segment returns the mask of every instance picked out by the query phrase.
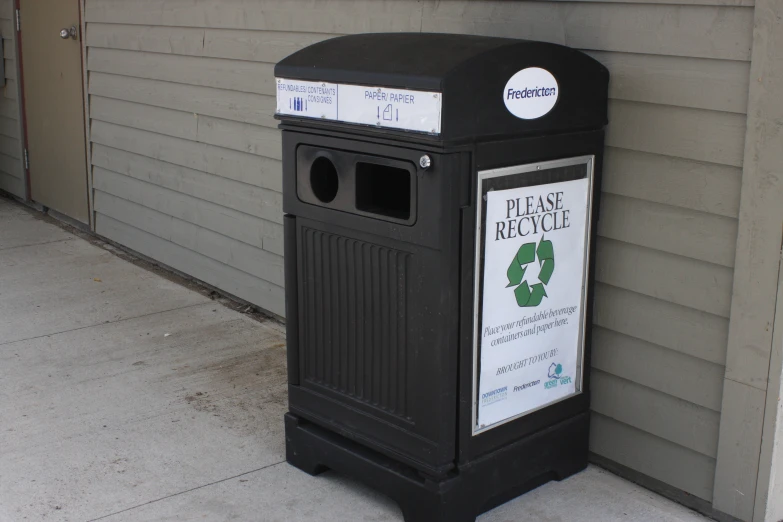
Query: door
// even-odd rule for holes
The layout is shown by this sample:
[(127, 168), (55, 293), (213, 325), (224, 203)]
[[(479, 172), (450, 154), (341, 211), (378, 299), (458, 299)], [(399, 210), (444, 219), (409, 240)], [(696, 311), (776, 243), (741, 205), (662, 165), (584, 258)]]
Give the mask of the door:
[(89, 223), (87, 173), (85, 139), (83, 87), (79, 0), (21, 0), (20, 5), (24, 104), (31, 194), (31, 199), (42, 205), (83, 223)]

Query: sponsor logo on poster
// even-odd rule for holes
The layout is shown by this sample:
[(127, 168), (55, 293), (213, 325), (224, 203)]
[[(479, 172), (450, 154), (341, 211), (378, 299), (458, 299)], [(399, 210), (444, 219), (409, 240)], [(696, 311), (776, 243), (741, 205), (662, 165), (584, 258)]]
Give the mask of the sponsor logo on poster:
[(571, 377), (562, 375), (563, 373), (563, 369), (562, 365), (556, 363), (552, 363), (548, 370), (548, 378), (551, 379), (547, 381), (544, 386), (547, 389), (551, 389), (556, 387), (559, 385), (566, 385), (572, 383)]
[(523, 384), (519, 385), (513, 387), (513, 392), (520, 392), (526, 390), (535, 386), (539, 385), (541, 382), (540, 380), (537, 380)]
[(507, 399), (508, 391), (508, 386), (502, 387), (482, 394), (482, 406), (486, 406), (494, 403), (502, 401)]

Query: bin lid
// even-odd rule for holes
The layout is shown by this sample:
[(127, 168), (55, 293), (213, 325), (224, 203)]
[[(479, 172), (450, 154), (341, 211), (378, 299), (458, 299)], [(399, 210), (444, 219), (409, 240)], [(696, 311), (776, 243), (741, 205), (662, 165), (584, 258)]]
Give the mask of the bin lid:
[(364, 125), (367, 132), (417, 133), (446, 140), (475, 140), (510, 135), (556, 133), (603, 127), (607, 122), (608, 71), (603, 65), (580, 51), (553, 43), (469, 35), (412, 33), (375, 33), (343, 36), (316, 43), (289, 56), (276, 65), (278, 117), (286, 121), (317, 124), (338, 122), (349, 125)]

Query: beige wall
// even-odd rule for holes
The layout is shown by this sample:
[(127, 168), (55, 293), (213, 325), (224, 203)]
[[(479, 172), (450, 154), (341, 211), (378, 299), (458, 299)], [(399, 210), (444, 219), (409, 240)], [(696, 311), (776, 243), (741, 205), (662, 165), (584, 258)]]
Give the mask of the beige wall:
[(373, 31), (439, 31), (549, 40), (583, 49), (608, 66), (612, 76), (603, 201), (598, 246), (592, 451), (711, 503), (718, 452), (744, 154), (754, 9), (750, 0), (713, 0), (586, 2), (343, 0), (324, 2), (297, 0), (86, 0), (86, 10), (93, 177), (97, 232), (278, 314), (283, 314), (283, 292), (280, 139), (274, 119), (273, 64), (293, 51), (332, 35)]
[(13, 5), (13, 0), (0, 0), (0, 32), (3, 42), (3, 56), (5, 71), (5, 86), (0, 89), (0, 189), (20, 198), (24, 198), (26, 193), (23, 171), (19, 107), (19, 92), (17, 80), (15, 17)]
[(781, 249), (783, 225), (783, 23), (783, 3), (779, 0), (757, 0), (755, 8), (752, 59), (740, 213), (723, 403), (715, 494), (715, 507), (744, 520), (778, 522), (783, 519), (783, 413), (781, 402), (783, 363), (783, 282), (781, 270)]

